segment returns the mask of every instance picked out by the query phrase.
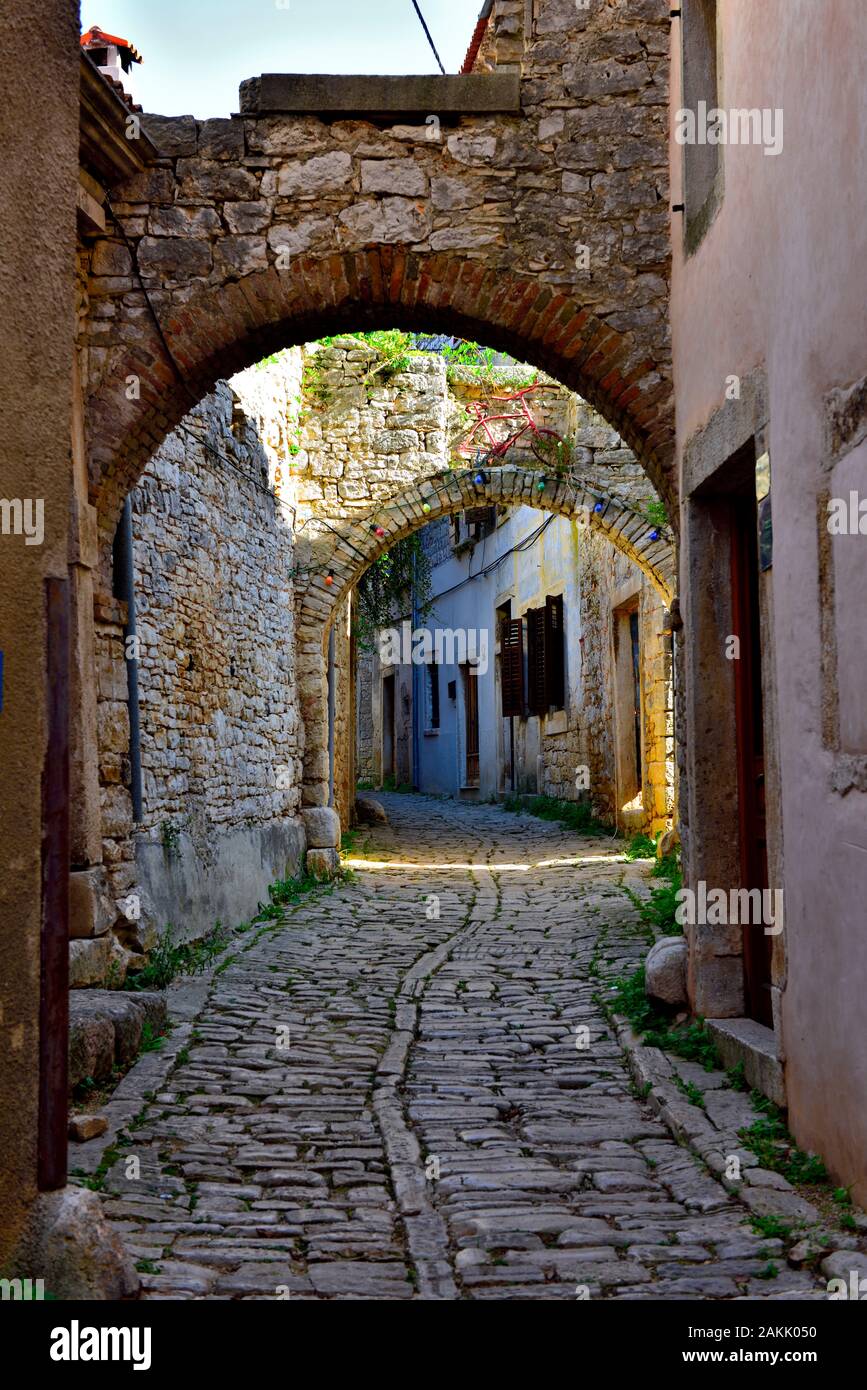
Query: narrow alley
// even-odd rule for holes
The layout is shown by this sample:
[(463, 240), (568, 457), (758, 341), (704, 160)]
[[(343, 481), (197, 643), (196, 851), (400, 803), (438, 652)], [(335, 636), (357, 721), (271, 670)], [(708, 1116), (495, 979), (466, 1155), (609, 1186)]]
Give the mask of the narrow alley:
[(198, 1012), (173, 1037), (174, 1068), (155, 1093), (146, 1057), (124, 1080), (112, 1105), (129, 1119), (101, 1163), (109, 1215), (144, 1272), (144, 1298), (613, 1299), (809, 1297), (819, 1286), (811, 1274), (772, 1265), (782, 1243), (753, 1232), (747, 1211), (641, 1102), (602, 1003), (607, 978), (634, 970), (646, 947), (622, 884), (641, 875), (606, 838), (579, 838), (569, 830), (497, 808), (392, 793), (384, 798), (391, 824), (361, 829), (348, 858), (353, 878), (288, 910), (282, 921), (256, 931), (198, 991)]

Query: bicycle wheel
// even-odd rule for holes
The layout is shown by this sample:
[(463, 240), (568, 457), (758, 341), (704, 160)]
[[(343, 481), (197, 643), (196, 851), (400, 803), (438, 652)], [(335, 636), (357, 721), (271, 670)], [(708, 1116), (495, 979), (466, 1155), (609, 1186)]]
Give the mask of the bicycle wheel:
[(564, 468), (569, 464), (570, 450), (568, 443), (556, 431), (548, 429), (539, 429), (532, 432), (532, 437), (530, 447), (535, 458), (545, 466), (560, 469)]

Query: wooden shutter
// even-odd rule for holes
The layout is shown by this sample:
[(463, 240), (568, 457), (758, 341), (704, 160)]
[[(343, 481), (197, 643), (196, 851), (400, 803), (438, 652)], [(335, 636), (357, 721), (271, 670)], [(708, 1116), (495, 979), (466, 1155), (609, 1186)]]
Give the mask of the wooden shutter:
[(546, 597), (545, 623), (546, 704), (561, 710), (565, 705), (565, 643), (563, 597)]
[(528, 635), (528, 707), (531, 714), (541, 715), (547, 713), (547, 687), (545, 651), (546, 609), (529, 609), (527, 613)]
[(502, 717), (524, 717), (523, 646), (523, 619), (505, 619), (500, 627)]

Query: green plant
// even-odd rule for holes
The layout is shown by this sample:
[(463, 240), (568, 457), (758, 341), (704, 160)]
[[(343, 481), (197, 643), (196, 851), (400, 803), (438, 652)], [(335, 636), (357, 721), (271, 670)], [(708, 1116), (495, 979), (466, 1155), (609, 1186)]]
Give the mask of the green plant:
[[(660, 886), (652, 889), (647, 899), (641, 899), (630, 889), (624, 885), (623, 890), (636, 908), (643, 924), (651, 929), (653, 934), (682, 935), (682, 926), (675, 920), (679, 904), (678, 895), (682, 887), (682, 874), (675, 855), (655, 861), (651, 876), (665, 880)], [(636, 839), (645, 839), (648, 837), (636, 837)]]
[(596, 836), (610, 833), (610, 829), (597, 820), (588, 801), (566, 801), (542, 795), (521, 795), (512, 793), (506, 796), (500, 804), (505, 811), (516, 813), (528, 813), (541, 819), (561, 823), (584, 835)]
[(704, 1110), (706, 1108), (704, 1093), (694, 1082), (686, 1082), (679, 1075), (675, 1074), (674, 1079), (675, 1083), (680, 1091), (689, 1099), (691, 1103)]
[(751, 1228), (758, 1234), (768, 1239), (780, 1239), (787, 1242), (790, 1238), (795, 1228), (793, 1223), (786, 1221), (774, 1214), (764, 1215), (753, 1214), (750, 1219)]
[(131, 990), (165, 989), (177, 976), (198, 974), (205, 970), (214, 958), (224, 951), (232, 938), (233, 933), (218, 922), (211, 933), (199, 941), (177, 945), (174, 940), (174, 928), (169, 924), (150, 953), (147, 965), (141, 970), (127, 977), (125, 988)]
[(745, 1063), (741, 1060), (727, 1070), (726, 1074), (728, 1081), (729, 1087), (735, 1091), (742, 1092), (748, 1090), (748, 1084), (745, 1077)]
[(647, 520), (653, 524), (657, 529), (667, 529), (668, 525), (668, 516), (664, 504), (658, 499), (651, 499), (646, 502), (644, 506), (643, 513)]
[(304, 365), (302, 384), (304, 394), (315, 402), (320, 408), (324, 408), (329, 404), (333, 394), (331, 388), (323, 381), (321, 368), (315, 358), (306, 357)]
[(571, 446), (568, 440), (547, 435), (542, 434), (532, 437), (532, 448), (535, 455), (543, 465), (551, 469), (558, 474), (562, 474), (570, 467), (572, 455)]
[(422, 619), (430, 613), (432, 586), (431, 565), (418, 531), (398, 541), (365, 571), (357, 585), (356, 637), (362, 649), (372, 649), (378, 632), (394, 623), (414, 591), (416, 611)]
[(161, 823), (161, 840), (166, 856), (170, 858), (176, 856), (179, 850), (181, 827), (179, 823), (166, 820)]
[(656, 859), (656, 852), (657, 840), (651, 838), (645, 834), (641, 833), (633, 836), (628, 845), (625, 852), (627, 859), (631, 860), (642, 859)]
[(700, 1018), (679, 1025), (671, 1023), (667, 1016), (648, 999), (645, 990), (645, 973), (642, 965), (631, 975), (615, 979), (613, 987), (616, 998), (616, 1008), (628, 1018), (636, 1032), (642, 1034), (645, 1043), (699, 1063), (708, 1071), (719, 1068), (721, 1064), (716, 1046), (704, 1020)]
[(146, 1019), (143, 1024), (140, 1046), (140, 1053), (155, 1052), (161, 1050), (168, 1034), (168, 1028), (163, 1032), (156, 1032), (149, 1020)]
[(758, 1091), (752, 1091), (751, 1098), (754, 1108), (758, 1113), (756, 1122), (739, 1130), (739, 1136), (744, 1144), (756, 1157), (762, 1167), (779, 1173), (793, 1184), (824, 1184), (828, 1182), (827, 1169), (820, 1158), (799, 1148), (790, 1134), (776, 1105)]

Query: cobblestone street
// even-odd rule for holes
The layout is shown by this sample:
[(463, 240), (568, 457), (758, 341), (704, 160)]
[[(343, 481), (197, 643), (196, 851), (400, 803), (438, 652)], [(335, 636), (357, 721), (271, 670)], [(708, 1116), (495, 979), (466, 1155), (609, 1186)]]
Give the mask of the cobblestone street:
[(597, 1001), (602, 976), (633, 967), (645, 948), (620, 881), (638, 873), (603, 839), (585, 839), (530, 817), (413, 796), (386, 796), (391, 825), (360, 833), (353, 857), (355, 880), (313, 897), (257, 934), (214, 977), (164, 1090), (143, 1092), (144, 1108), (127, 1129), (131, 1143), (108, 1152), (107, 1205), (118, 1230), (144, 1268), (145, 1297), (274, 1298), (711, 1298), (803, 1296), (816, 1286), (809, 1274), (786, 1270), (768, 1280), (766, 1266), (781, 1244), (753, 1234), (745, 1210), (635, 1096), (624, 1057)]

